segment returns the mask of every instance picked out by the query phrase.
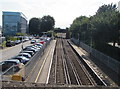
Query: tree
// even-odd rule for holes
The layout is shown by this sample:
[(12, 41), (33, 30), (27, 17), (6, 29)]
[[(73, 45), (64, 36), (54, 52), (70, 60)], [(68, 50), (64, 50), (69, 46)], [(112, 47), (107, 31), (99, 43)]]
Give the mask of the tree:
[(112, 42), (114, 43), (114, 47), (115, 45), (115, 44), (117, 41), (119, 37), (118, 21), (119, 17), (118, 19), (118, 14), (119, 14), (117, 10), (116, 12), (116, 5), (110, 4), (108, 5), (104, 5), (99, 8), (95, 16), (93, 17), (92, 22), (92, 23), (94, 27), (94, 41), (98, 43), (103, 43), (101, 44)]
[(55, 22), (54, 18), (49, 15), (47, 16), (43, 16), (41, 19), (41, 25), (40, 29), (44, 32), (46, 32), (50, 30), (53, 30), (55, 23)]
[(40, 19), (36, 18), (32, 18), (31, 20), (30, 18), (29, 25), (29, 33), (32, 34), (40, 34)]
[[(79, 40), (84, 40), (84, 42), (87, 36), (85, 36), (87, 33), (89, 21), (89, 18), (85, 16), (81, 16), (77, 18), (73, 21), (73, 23), (70, 28), (71, 32), (72, 32), (74, 37), (81, 39)], [(78, 38), (78, 36), (79, 36), (79, 37)]]
[(107, 43), (112, 42), (114, 43), (113, 46), (115, 46), (115, 42), (116, 43), (119, 42), (120, 38), (120, 13), (116, 10), (116, 8), (117, 10), (116, 5), (110, 4), (106, 5), (102, 5), (97, 11), (96, 14), (92, 16), (89, 18), (85, 16), (81, 16), (75, 19), (72, 24), (70, 28), (71, 33), (72, 31), (72, 36), (78, 39), (78, 32), (79, 34), (80, 40), (86, 42), (86, 41), (88, 42), (89, 40), (89, 43), (92, 38), (95, 44), (109, 44)]
[(41, 18), (34, 18), (30, 19), (29, 24), (29, 33), (32, 34), (40, 35), (43, 33), (41, 32), (46, 32), (50, 30), (53, 30), (55, 23), (55, 22), (54, 18), (48, 15), (49, 16), (44, 16)]
[(115, 11), (117, 9), (115, 3), (114, 5), (112, 4), (104, 5), (106, 4), (102, 5), (103, 6), (99, 7), (99, 9), (98, 9), (96, 14), (100, 15), (99, 14), (111, 11)]

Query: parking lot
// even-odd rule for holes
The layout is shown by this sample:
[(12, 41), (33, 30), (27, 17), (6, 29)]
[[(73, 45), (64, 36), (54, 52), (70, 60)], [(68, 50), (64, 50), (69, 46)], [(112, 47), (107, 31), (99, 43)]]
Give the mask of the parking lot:
[[(23, 43), (21, 43), (17, 45), (10, 47), (8, 47), (0, 51), (2, 54), (1, 53), (2, 57), (0, 60), (1, 62), (0, 61), (0, 66), (2, 66), (2, 71), (0, 71), (4, 74), (9, 71), (11, 73), (13, 73), (13, 71), (16, 72), (20, 70), (21, 66), (27, 64), (32, 58), (36, 53), (42, 51), (42, 50), (44, 47), (46, 43), (46, 42), (50, 40), (50, 38), (43, 38), (39, 39), (35, 39), (27, 41)], [(8, 70), (12, 69), (12, 72)], [(32, 41), (35, 40), (35, 42)]]

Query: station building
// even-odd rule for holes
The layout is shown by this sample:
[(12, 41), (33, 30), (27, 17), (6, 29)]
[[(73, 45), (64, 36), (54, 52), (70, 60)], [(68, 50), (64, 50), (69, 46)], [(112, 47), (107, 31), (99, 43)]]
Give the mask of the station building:
[(3, 35), (6, 36), (11, 35), (9, 36), (13, 35), (11, 36), (16, 35), (16, 33), (26, 33), (27, 31), (27, 18), (26, 17), (23, 13), (19, 12), (13, 12), (3, 11), (2, 19), (3, 23), (2, 21), (3, 31)]

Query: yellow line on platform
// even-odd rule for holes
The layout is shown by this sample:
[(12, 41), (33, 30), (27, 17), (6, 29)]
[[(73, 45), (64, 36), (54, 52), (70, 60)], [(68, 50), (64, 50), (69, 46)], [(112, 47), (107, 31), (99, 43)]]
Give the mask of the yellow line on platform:
[[(36, 78), (35, 83), (37, 82), (39, 77), (41, 73), (45, 63), (51, 50), (50, 50), (49, 50), (46, 57), (43, 62), (39, 72)], [(51, 49), (53, 47), (49, 48)]]

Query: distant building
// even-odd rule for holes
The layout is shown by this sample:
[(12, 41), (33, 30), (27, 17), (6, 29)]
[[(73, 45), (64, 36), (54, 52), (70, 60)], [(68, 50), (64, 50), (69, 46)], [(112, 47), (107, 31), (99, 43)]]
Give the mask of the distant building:
[(3, 23), (2, 27), (3, 25), (3, 35), (6, 35), (4, 36), (9, 35), (16, 35), (16, 33), (26, 33), (27, 27), (27, 19), (23, 13), (19, 12), (3, 12), (2, 19)]

